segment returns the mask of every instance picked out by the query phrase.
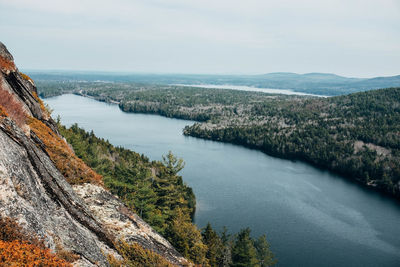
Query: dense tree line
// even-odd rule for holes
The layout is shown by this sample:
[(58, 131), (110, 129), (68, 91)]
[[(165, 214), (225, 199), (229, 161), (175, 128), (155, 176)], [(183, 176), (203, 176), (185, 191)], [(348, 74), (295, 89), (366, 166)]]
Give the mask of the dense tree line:
[[(205, 266), (272, 266), (276, 262), (264, 235), (254, 240), (250, 235), (250, 229), (244, 229), (234, 236), (228, 235), (226, 230), (220, 234), (213, 230), (210, 224), (201, 231), (193, 223), (193, 217), (195, 210), (195, 197), (191, 188), (185, 184), (178, 173), (184, 166), (183, 160), (179, 159), (170, 152), (163, 157), (163, 161), (151, 161), (145, 156), (121, 147), (115, 147), (106, 140), (96, 137), (93, 132), (88, 133), (75, 124), (67, 128), (58, 123), (60, 132), (72, 146), (76, 155), (103, 177), (104, 184), (110, 191), (116, 195), (131, 209), (139, 215), (154, 228), (171, 242), (174, 247), (185, 257), (197, 264)], [(120, 244), (120, 250), (129, 254), (129, 250), (142, 253), (135, 247)], [(151, 262), (156, 262), (160, 260), (154, 255), (146, 255), (146, 259)], [(111, 259), (117, 266), (118, 260)]]
[(400, 88), (386, 89), (324, 99), (307, 99), (292, 101), (274, 102), (261, 102), (252, 106), (251, 116), (264, 119), (265, 123), (243, 124), (234, 122), (227, 125), (215, 124), (208, 125), (198, 123), (184, 129), (184, 134), (203, 138), (234, 143), (261, 150), (272, 155), (287, 158), (304, 160), (313, 164), (342, 174), (366, 185), (375, 187), (392, 195), (400, 196)]
[[(124, 83), (106, 83), (82, 82), (74, 85), (66, 83), (65, 87), (69, 87), (70, 92), (86, 95), (102, 101), (116, 101), (122, 110), (129, 112), (151, 113), (169, 117), (194, 120), (201, 122), (185, 129), (184, 133), (192, 136), (233, 143), (259, 149), (269, 154), (285, 158), (304, 160), (313, 164), (342, 174), (365, 185), (376, 188), (391, 195), (400, 196), (400, 169), (399, 88), (384, 89), (328, 98), (273, 95), (262, 93), (219, 89), (191, 88), (179, 86), (155, 85)], [(39, 88), (42, 95), (49, 91), (48, 87)], [(55, 82), (46, 81), (47, 85)]]
[(84, 161), (89, 166), (103, 177), (104, 184), (113, 193), (119, 196), (128, 206), (139, 214), (142, 218), (148, 222), (158, 231), (163, 234), (165, 234), (168, 223), (172, 221), (176, 209), (180, 209), (192, 219), (195, 211), (195, 197), (191, 188), (184, 184), (181, 176), (177, 174), (182, 164), (171, 152), (166, 156), (164, 163), (156, 161), (150, 162), (147, 157), (121, 147), (114, 147), (108, 141), (96, 137), (93, 132), (88, 133), (75, 124), (67, 129), (59, 124), (60, 131), (74, 149), (76, 155)]
[(317, 166), (337, 172), (370, 187), (374, 187), (391, 195), (400, 196), (400, 143), (399, 88), (393, 88), (357, 93), (345, 96), (326, 98), (275, 95), (253, 92), (196, 88), (187, 88), (176, 86), (158, 86), (154, 85), (144, 89), (142, 84), (133, 89), (116, 87), (110, 89), (103, 86), (87, 88), (78, 92), (105, 101), (117, 101), (122, 110), (130, 112), (152, 113), (170, 117), (195, 120), (201, 122), (185, 129), (184, 133), (192, 136), (233, 143), (261, 150), (269, 154), (285, 158), (304, 160)]

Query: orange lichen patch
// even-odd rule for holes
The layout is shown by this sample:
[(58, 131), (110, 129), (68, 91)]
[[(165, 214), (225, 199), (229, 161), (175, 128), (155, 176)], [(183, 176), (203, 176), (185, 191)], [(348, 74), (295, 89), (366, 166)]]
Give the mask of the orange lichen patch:
[(0, 117), (8, 117), (8, 115), (4, 108), (0, 105)]
[(34, 83), (34, 81), (27, 75), (21, 72), (19, 72), (19, 73), (23, 79), (32, 83), (33, 85)]
[(25, 112), (21, 103), (15, 99), (15, 97), (10, 93), (4, 89), (3, 90), (0, 86), (0, 104), (2, 112), (0, 112), (3, 116), (8, 116), (15, 121), (15, 123), (21, 128), (24, 124), (25, 126), (27, 116)]
[(48, 249), (44, 249), (34, 245), (19, 241), (15, 240), (16, 241), (8, 242), (0, 241), (0, 265), (3, 266), (55, 266), (53, 267), (59, 266), (66, 267), (72, 266), (71, 264), (59, 258)]
[(16, 70), (16, 66), (15, 66), (14, 62), (11, 61), (4, 58), (5, 57), (0, 56), (0, 69), (3, 71), (14, 71)]
[(41, 140), (44, 144), (47, 152), (57, 168), (70, 184), (77, 184), (90, 183), (102, 185), (102, 177), (86, 165), (82, 160), (77, 157), (67, 143), (42, 122), (34, 118), (30, 118), (29, 125), (31, 129)]

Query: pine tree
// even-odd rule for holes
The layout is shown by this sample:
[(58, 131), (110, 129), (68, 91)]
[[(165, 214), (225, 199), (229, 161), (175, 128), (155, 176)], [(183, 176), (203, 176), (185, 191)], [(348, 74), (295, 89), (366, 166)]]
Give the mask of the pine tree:
[(221, 239), (223, 247), (222, 256), (222, 260), (220, 264), (220, 266), (225, 267), (231, 266), (232, 260), (232, 243), (231, 236), (228, 232), (227, 228), (224, 225), (221, 235)]
[(260, 266), (257, 257), (257, 252), (254, 246), (254, 242), (250, 236), (251, 229), (247, 228), (241, 230), (236, 236), (234, 244), (232, 250), (232, 267), (256, 267)]
[(193, 261), (197, 264), (207, 265), (207, 261), (206, 257), (207, 247), (202, 241), (202, 237), (200, 232), (195, 225), (191, 223), (190, 217), (187, 213), (183, 213), (181, 209), (177, 208), (175, 211), (175, 215), (173, 220), (170, 224), (166, 231), (166, 237), (183, 256)]
[(202, 234), (204, 244), (207, 245), (208, 249), (206, 254), (206, 258), (207, 258), (210, 265), (213, 266), (221, 266), (223, 262), (223, 251), (224, 247), (221, 239), (218, 235), (212, 228), (210, 223), (209, 222), (203, 231)]
[(148, 179), (146, 180), (142, 180), (137, 182), (135, 186), (136, 188), (134, 195), (135, 199), (134, 200), (134, 207), (137, 212), (140, 216), (142, 218), (146, 220), (150, 218), (155, 209), (156, 195), (152, 188), (152, 184), (150, 180)]
[(270, 246), (266, 239), (266, 235), (261, 235), (256, 241), (255, 239), (254, 245), (257, 251), (257, 258), (261, 267), (267, 267), (275, 265), (277, 261), (274, 259), (274, 255), (270, 250)]
[(171, 174), (175, 175), (184, 168), (185, 164), (183, 160), (184, 159), (179, 159), (175, 156), (173, 155), (171, 151), (169, 151), (168, 154), (162, 157), (164, 165), (168, 168)]

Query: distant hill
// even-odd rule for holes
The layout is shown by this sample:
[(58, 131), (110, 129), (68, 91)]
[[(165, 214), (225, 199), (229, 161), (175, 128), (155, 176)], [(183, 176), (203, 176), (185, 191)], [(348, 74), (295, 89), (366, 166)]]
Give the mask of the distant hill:
[(312, 73), (300, 74), (285, 72), (278, 72), (276, 73), (272, 73), (264, 74), (263, 76), (267, 79), (296, 79), (318, 81), (325, 81), (336, 82), (340, 81), (344, 82), (353, 81), (360, 81), (365, 79), (359, 78), (349, 78), (329, 73)]
[(399, 85), (400, 83), (400, 75), (396, 75), (398, 76), (384, 77), (379, 77), (368, 79), (363, 80), (355, 83), (356, 86), (363, 87), (367, 89), (371, 87), (377, 88), (390, 87), (394, 87)]
[(28, 71), (31, 77), (37, 81), (45, 80), (50, 81), (96, 81), (148, 83), (153, 84), (198, 84), (233, 85), (250, 86), (260, 88), (290, 89), (296, 91), (306, 93), (332, 96), (337, 95), (343, 95), (351, 93), (376, 89), (400, 86), (400, 75), (388, 77), (362, 78), (350, 78), (328, 73), (314, 73), (300, 74), (284, 72), (271, 73), (258, 75), (211, 75), (189, 74), (137, 74), (117, 73), (93, 72), (47, 71), (49, 72)]

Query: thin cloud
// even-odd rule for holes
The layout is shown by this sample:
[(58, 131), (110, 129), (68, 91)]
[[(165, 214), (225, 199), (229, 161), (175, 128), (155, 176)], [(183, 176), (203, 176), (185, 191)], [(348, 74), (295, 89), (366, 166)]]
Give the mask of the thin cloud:
[[(8, 1), (0, 0), (0, 32), (2, 39), (27, 68), (109, 70), (158, 72), (223, 73), (263, 73), (276, 71), (311, 72), (332, 72), (348, 76), (370, 76), (399, 74), (400, 64), (400, 8), (399, 1), (383, 0), (379, 1), (371, 0), (281, 1), (250, 0), (246, 1), (216, 0), (193, 1), (187, 0), (142, 0), (118, 0), (110, 1), (76, 0), (63, 1), (51, 0), (18, 0)], [(108, 55), (112, 50), (114, 58)], [(29, 48), (36, 53), (29, 53)], [(37, 60), (38, 54), (42, 60)]]

